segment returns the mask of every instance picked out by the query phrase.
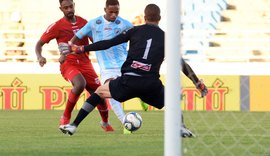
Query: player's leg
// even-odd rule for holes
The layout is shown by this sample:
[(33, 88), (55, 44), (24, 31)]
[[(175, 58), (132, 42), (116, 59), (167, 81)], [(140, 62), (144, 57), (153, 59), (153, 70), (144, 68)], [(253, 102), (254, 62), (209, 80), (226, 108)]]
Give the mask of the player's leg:
[[(125, 115), (125, 112), (124, 111), (121, 103), (112, 98), (108, 98), (108, 101), (114, 113), (117, 117), (121, 123), (122, 124), (123, 124), (123, 120)], [(119, 69), (115, 70), (105, 70), (101, 71), (101, 74), (102, 82), (106, 83), (107, 82), (120, 76), (121, 74)], [(125, 132), (125, 128), (124, 130), (124, 134), (126, 134), (130, 132)]]
[(158, 109), (162, 109), (164, 106), (164, 86), (160, 80), (155, 78), (151, 79), (148, 79), (146, 82), (144, 79), (143, 83), (144, 82), (142, 86), (138, 89), (144, 91), (143, 94), (140, 95), (141, 100), (150, 105)]
[(97, 108), (102, 118), (102, 121), (100, 123), (101, 128), (105, 131), (107, 132), (111, 132), (114, 131), (114, 130), (108, 120), (108, 116), (109, 114), (107, 105), (104, 99), (101, 104), (100, 102), (97, 106)]
[(125, 114), (123, 110), (122, 104), (121, 103), (117, 101), (112, 98), (108, 98), (109, 103), (112, 109), (117, 117), (122, 124), (123, 122), (123, 121)]
[(71, 72), (67, 72), (63, 73), (63, 77), (67, 80), (71, 82), (73, 87), (68, 96), (68, 98), (64, 112), (60, 119), (59, 124), (62, 125), (68, 124), (70, 120), (72, 111), (73, 111), (74, 107), (76, 104), (80, 96), (80, 95), (83, 91), (85, 87), (86, 83), (86, 82), (83, 76), (78, 70), (71, 68), (69, 69), (71, 70), (66, 70)]
[(195, 137), (194, 133), (191, 132), (193, 131), (191, 131), (186, 127), (184, 123), (184, 119), (183, 114), (181, 114), (182, 122), (180, 129), (181, 135), (183, 138), (190, 137)]
[[(184, 117), (182, 113), (181, 115), (181, 120), (182, 118), (181, 124), (182, 122), (180, 129), (181, 136), (184, 138), (189, 137), (195, 137), (195, 134), (185, 126)], [(183, 99), (183, 97), (181, 94), (181, 99)]]
[[(125, 114), (121, 103), (112, 98), (108, 98), (108, 101), (113, 111), (121, 123), (123, 123), (123, 121)], [(116, 69), (112, 70), (102, 70), (101, 73), (101, 78), (103, 84), (104, 82), (104, 84), (111, 80), (112, 80), (120, 76), (121, 74), (120, 69)]]
[(76, 131), (77, 128), (87, 115), (92, 112), (99, 103), (103, 103), (104, 100), (103, 99), (107, 97), (110, 97), (109, 88), (108, 84), (107, 84), (100, 86), (96, 91), (96, 92), (92, 94), (91, 95), (84, 103), (73, 122), (70, 124), (60, 126), (60, 130), (64, 133), (66, 134), (73, 135)]
[(148, 104), (141, 100), (140, 101), (141, 106), (144, 111), (148, 111)]
[[(113, 111), (121, 123), (123, 125), (123, 124), (125, 113), (124, 111), (121, 103), (117, 101), (112, 98), (108, 98), (109, 103)], [(131, 134), (131, 131), (126, 130), (123, 126), (123, 128), (123, 134)]]
[(76, 117), (72, 123), (70, 124), (65, 125), (61, 125), (59, 128), (62, 132), (66, 134), (73, 135), (76, 131), (77, 128), (80, 124), (88, 115), (89, 114), (93, 111), (98, 104), (98, 103), (102, 103), (103, 100), (95, 93), (92, 93), (84, 103), (82, 107), (79, 111)]
[[(82, 72), (85, 78), (87, 83), (86, 88), (87, 91), (91, 94), (100, 86), (100, 82), (97, 75), (92, 66), (93, 65), (88, 65), (88, 66), (83, 68)], [(109, 116), (108, 108), (106, 102), (105, 104), (105, 100), (103, 100), (102, 103), (98, 104), (97, 107), (98, 110), (102, 120), (100, 123), (101, 126), (104, 131), (108, 132), (113, 131), (113, 129), (111, 125), (110, 125), (108, 120)]]

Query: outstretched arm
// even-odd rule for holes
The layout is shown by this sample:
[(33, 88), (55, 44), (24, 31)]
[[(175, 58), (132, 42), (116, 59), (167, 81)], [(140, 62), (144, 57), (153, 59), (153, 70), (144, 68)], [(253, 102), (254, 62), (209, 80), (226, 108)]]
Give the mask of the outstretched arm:
[(104, 40), (96, 42), (95, 43), (83, 46), (78, 46), (70, 42), (69, 44), (70, 48), (71, 51), (76, 53), (80, 53), (88, 51), (93, 51), (104, 50), (116, 45), (127, 42), (129, 40), (129, 36), (128, 33), (123, 33), (109, 40)]
[(201, 93), (201, 97), (203, 97), (207, 95), (208, 91), (207, 87), (205, 85), (202, 80), (199, 80), (197, 76), (190, 66), (183, 60), (185, 59), (181, 59), (182, 70), (185, 75), (193, 82), (196, 87), (200, 92)]
[(189, 65), (190, 64), (188, 64), (183, 60), (185, 59), (181, 59), (182, 71), (195, 85), (199, 80), (197, 76)]
[[(109, 40), (104, 40), (96, 42), (92, 44), (82, 46), (78, 46), (73, 42), (77, 39), (73, 38), (72, 38), (71, 42), (70, 40), (69, 43), (65, 45), (63, 44), (61, 48), (59, 48), (61, 53), (62, 54), (66, 55), (72, 53), (82, 53), (87, 51), (91, 51), (104, 50), (116, 45), (123, 43), (128, 42), (130, 38), (132, 35), (133, 30), (132, 28), (130, 29), (125, 31), (120, 34)], [(63, 49), (65, 50), (60, 50)], [(66, 50), (67, 49), (69, 50)]]
[(84, 46), (84, 52), (87, 51), (93, 51), (104, 50), (116, 45), (123, 43), (124, 42), (120, 42), (121, 40), (116, 39), (118, 38), (114, 38), (110, 40), (108, 40), (98, 41), (98, 42), (88, 45)]

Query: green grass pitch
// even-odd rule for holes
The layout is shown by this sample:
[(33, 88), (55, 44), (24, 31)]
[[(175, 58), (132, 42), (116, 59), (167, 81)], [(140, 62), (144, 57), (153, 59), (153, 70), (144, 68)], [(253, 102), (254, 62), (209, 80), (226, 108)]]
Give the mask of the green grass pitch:
[[(110, 110), (110, 121), (116, 131), (112, 133), (106, 133), (100, 128), (99, 123), (100, 119), (99, 114), (96, 110), (86, 118), (81, 124), (77, 132), (72, 136), (62, 134), (58, 129), (58, 120), (63, 111), (0, 111), (0, 155), (4, 155), (20, 156), (25, 155), (46, 156), (63, 155), (68, 156), (77, 155), (81, 156), (85, 155), (92, 156), (160, 156), (164, 155), (164, 111), (148, 111), (150, 112), (136, 111), (143, 117), (143, 123), (142, 128), (130, 135), (126, 135), (122, 134), (122, 128), (114, 113)], [(187, 126), (197, 135), (196, 138), (188, 138), (182, 139), (182, 151), (184, 156), (217, 156), (228, 156), (232, 155), (239, 156), (270, 156), (270, 117), (269, 113), (227, 112), (184, 112), (185, 121)], [(73, 119), (77, 113), (77, 111), (73, 111)]]

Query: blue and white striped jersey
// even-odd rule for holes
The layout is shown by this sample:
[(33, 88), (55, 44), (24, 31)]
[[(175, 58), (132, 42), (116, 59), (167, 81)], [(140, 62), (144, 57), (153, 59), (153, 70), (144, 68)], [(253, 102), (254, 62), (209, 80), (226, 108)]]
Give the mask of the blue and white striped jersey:
[[(112, 38), (118, 35), (122, 32), (127, 29), (129, 29), (134, 26), (128, 21), (118, 16), (114, 22), (110, 22), (106, 20), (103, 16), (100, 16), (96, 18), (91, 20), (82, 28), (76, 33), (76, 36), (80, 39), (84, 37), (84, 36), (88, 36), (93, 39), (94, 43), (101, 40), (107, 40)], [(97, 51), (96, 53), (96, 57), (98, 61), (101, 70), (114, 69), (120, 68), (118, 69), (120, 69), (127, 56), (127, 43), (122, 43), (124, 44), (117, 45), (105, 50)]]

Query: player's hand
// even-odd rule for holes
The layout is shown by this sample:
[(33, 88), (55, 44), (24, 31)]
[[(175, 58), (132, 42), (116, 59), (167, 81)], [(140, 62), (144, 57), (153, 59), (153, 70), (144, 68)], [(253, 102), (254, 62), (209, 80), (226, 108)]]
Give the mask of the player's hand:
[(201, 97), (203, 97), (207, 95), (208, 91), (207, 87), (205, 85), (202, 80), (199, 80), (196, 84), (196, 88), (200, 91), (201, 95)]
[(80, 46), (76, 45), (69, 41), (68, 44), (70, 48), (71, 53), (72, 52), (79, 53), (83, 53), (84, 51), (84, 46)]
[(38, 61), (41, 67), (43, 67), (46, 63), (47, 62), (46, 59), (47, 58), (45, 58), (41, 56), (41, 57), (38, 58)]
[(65, 59), (66, 59), (66, 55), (60, 55), (60, 58), (58, 60), (60, 64), (64, 63)]
[(58, 48), (59, 50), (61, 55), (66, 55), (70, 53), (71, 53), (70, 47), (68, 43), (61, 42), (58, 44)]

